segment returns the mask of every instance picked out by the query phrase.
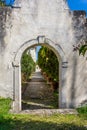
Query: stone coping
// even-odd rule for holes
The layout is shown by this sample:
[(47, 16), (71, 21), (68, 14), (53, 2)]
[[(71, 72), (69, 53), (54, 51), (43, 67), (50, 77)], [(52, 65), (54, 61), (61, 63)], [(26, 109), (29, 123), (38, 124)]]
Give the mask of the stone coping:
[[(25, 114), (38, 115), (45, 115), (49, 116), (55, 114), (73, 114), (77, 115), (79, 113), (75, 110), (77, 109), (39, 109), (31, 110), (27, 109), (29, 110), (24, 110), (19, 112), (18, 114)], [(16, 114), (17, 114), (17, 113), (16, 112)]]

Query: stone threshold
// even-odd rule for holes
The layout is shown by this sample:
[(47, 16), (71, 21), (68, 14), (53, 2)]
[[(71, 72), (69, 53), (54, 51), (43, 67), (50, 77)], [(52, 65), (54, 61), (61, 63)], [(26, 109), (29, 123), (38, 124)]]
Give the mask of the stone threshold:
[(77, 109), (37, 109), (31, 110), (27, 109), (29, 110), (24, 110), (18, 113), (21, 114), (25, 114), (38, 115), (47, 115), (47, 116), (55, 114), (73, 114), (77, 115), (79, 113), (75, 110)]

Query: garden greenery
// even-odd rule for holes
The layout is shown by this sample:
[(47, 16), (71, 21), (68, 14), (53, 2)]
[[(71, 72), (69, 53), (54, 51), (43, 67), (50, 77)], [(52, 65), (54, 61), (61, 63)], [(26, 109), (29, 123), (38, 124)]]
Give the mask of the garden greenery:
[(25, 51), (22, 56), (21, 62), (21, 66), (22, 78), (22, 83), (24, 81), (28, 81), (30, 76), (33, 71), (35, 71), (35, 63), (32, 58), (30, 54), (27, 53), (27, 51)]
[(77, 46), (72, 46), (75, 48), (72, 50), (76, 51), (79, 51), (79, 55), (81, 55), (85, 56), (85, 55), (87, 51), (87, 41), (83, 41), (85, 42), (82, 42), (76, 45)]
[[(11, 107), (12, 101), (9, 99), (0, 98), (0, 130), (87, 130), (87, 112), (83, 114), (84, 113), (80, 113), (76, 115), (70, 114), (72, 115), (68, 114), (58, 114), (56, 113), (49, 116), (45, 114), (44, 116), (40, 115), (23, 114), (15, 114), (9, 113), (9, 111)], [(82, 109), (81, 107), (80, 110)]]
[(59, 73), (59, 64), (58, 60), (56, 56), (52, 50), (44, 46), (42, 46), (38, 54), (38, 63), (39, 67), (43, 70), (42, 71), (46, 72), (47, 75), (51, 78), (52, 78), (53, 81), (58, 81), (59, 79), (58, 75)]
[(5, 6), (4, 2), (3, 2), (0, 0), (0, 6)]

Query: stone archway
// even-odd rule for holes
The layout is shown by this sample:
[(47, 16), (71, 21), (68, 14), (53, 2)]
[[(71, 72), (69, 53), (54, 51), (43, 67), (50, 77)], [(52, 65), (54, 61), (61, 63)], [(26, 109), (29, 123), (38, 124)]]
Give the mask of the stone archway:
[(67, 89), (63, 86), (65, 86), (65, 75), (68, 61), (67, 63), (67, 61), (64, 53), (60, 45), (56, 44), (52, 41), (44, 36), (41, 36), (37, 37), (37, 39), (33, 39), (28, 41), (23, 44), (22, 45), (18, 50), (15, 56), (13, 63), (13, 86), (14, 90), (13, 94), (14, 92), (13, 99), (14, 99), (13, 104), (13, 110), (14, 112), (18, 112), (21, 111), (21, 58), (23, 53), (26, 49), (36, 45), (44, 45), (50, 48), (56, 55), (58, 59), (59, 63), (59, 108), (66, 108), (66, 94), (64, 90)]

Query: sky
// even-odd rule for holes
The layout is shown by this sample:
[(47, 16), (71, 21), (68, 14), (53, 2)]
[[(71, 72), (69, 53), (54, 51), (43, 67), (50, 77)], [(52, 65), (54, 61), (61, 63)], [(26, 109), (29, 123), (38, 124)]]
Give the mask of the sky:
[(5, 1), (5, 4), (8, 5), (12, 6), (13, 5), (15, 0), (2, 0), (0, 1)]
[(38, 53), (41, 47), (42, 46), (37, 46), (36, 49), (36, 61), (38, 58)]
[(69, 8), (71, 9), (69, 10), (76, 11), (74, 10), (79, 11), (77, 10), (81, 11), (85, 11), (86, 13), (86, 18), (87, 16), (87, 0), (67, 0)]
[[(86, 12), (86, 18), (87, 16), (87, 0), (67, 0), (68, 4), (68, 5), (71, 11), (72, 10), (73, 11), (78, 10), (82, 11), (82, 10)], [(14, 4), (15, 0), (1, 0), (6, 2), (4, 3), (7, 5), (13, 6), (12, 5)]]

